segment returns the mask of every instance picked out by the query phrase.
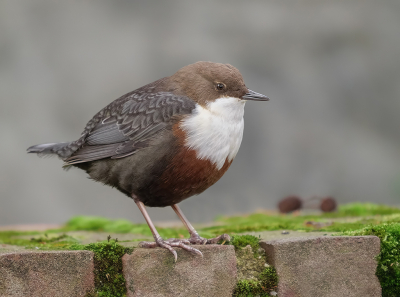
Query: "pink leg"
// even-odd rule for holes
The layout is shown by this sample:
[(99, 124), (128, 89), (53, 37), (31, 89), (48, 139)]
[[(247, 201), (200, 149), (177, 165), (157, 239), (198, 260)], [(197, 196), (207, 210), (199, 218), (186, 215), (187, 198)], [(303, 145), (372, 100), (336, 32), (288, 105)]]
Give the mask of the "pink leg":
[(177, 215), (185, 226), (189, 232), (190, 236), (189, 241), (192, 244), (202, 244), (200, 245), (209, 244), (215, 244), (222, 240), (226, 241), (230, 241), (230, 239), (229, 235), (225, 234), (219, 236), (211, 239), (208, 239), (200, 237), (196, 230), (194, 228), (187, 219), (177, 204), (171, 206)]
[(171, 239), (167, 240), (162, 239), (162, 238), (157, 231), (146, 210), (144, 205), (136, 196), (132, 194), (132, 197), (145, 219), (153, 235), (155, 242), (140, 242), (138, 247), (147, 248), (151, 248), (160, 247), (168, 249), (174, 256), (175, 262), (177, 261), (177, 254), (173, 247), (180, 247), (188, 251), (202, 256), (202, 253), (198, 250), (186, 244), (190, 244), (188, 240)]

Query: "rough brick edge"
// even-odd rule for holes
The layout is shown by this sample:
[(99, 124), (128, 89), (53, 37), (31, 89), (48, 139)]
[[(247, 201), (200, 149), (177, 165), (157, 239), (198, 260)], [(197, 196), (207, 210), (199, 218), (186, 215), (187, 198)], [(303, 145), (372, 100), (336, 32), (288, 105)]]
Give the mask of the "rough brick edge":
[(94, 284), (94, 254), (89, 251), (47, 251), (19, 250), (14, 252), (10, 251), (4, 251), (0, 252), (0, 296), (6, 295), (12, 297), (27, 296), (60, 297), (67, 296), (72, 297), (79, 296), (85, 296), (89, 293), (95, 291)]
[[(266, 252), (268, 263), (275, 267), (279, 278), (278, 289), (279, 294), (286, 296), (317, 296), (321, 297), (328, 296), (341, 296), (343, 292), (347, 296), (358, 296), (363, 297), (367, 296), (376, 297), (381, 296), (382, 290), (376, 274), (377, 263), (376, 258), (380, 251), (380, 241), (378, 237), (374, 236), (325, 236), (323, 237), (317, 237), (305, 238), (301, 237), (267, 241), (261, 241), (260, 245)], [(363, 282), (361, 286), (364, 292), (356, 292), (361, 290), (356, 289), (351, 292), (345, 290), (341, 292), (341, 285), (343, 288), (343, 282), (334, 284), (334, 289), (332, 294), (326, 289), (319, 292), (313, 292), (318, 290), (319, 284), (334, 283), (334, 278), (324, 277), (325, 273), (323, 272), (319, 275), (315, 275), (309, 283), (303, 276), (308, 274), (303, 268), (312, 260), (314, 255), (307, 255), (307, 252), (311, 252), (316, 251), (323, 255), (325, 252), (328, 260), (334, 259), (339, 253), (333, 254), (329, 254), (336, 244), (343, 252), (343, 262), (359, 261), (362, 273), (368, 275), (369, 279)], [(365, 253), (352, 257), (346, 257), (346, 253), (356, 252), (358, 247)], [(308, 261), (308, 263), (303, 262), (298, 265), (294, 262), (301, 258)], [(336, 269), (326, 269), (328, 276), (330, 271), (336, 271)], [(331, 264), (321, 261), (320, 266)], [(299, 245), (303, 245), (304, 250), (299, 249)], [(350, 279), (356, 275), (354, 274), (348, 278)], [(348, 249), (353, 247), (354, 251)]]
[[(178, 262), (174, 263), (172, 254), (165, 249), (160, 248), (150, 249), (144, 249), (138, 248), (130, 255), (127, 254), (123, 256), (123, 273), (126, 281), (127, 293), (127, 297), (147, 296), (232, 296), (237, 280), (237, 276), (236, 257), (234, 247), (229, 245), (203, 245), (205, 246), (194, 246), (203, 252), (204, 258), (192, 254), (179, 248), (174, 248), (178, 254)], [(179, 287), (179, 292), (175, 291)]]

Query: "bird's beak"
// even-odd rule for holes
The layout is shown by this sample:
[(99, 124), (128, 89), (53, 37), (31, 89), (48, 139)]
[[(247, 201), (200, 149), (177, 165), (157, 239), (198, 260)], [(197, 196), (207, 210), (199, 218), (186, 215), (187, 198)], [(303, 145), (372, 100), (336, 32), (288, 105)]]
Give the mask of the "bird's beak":
[(263, 101), (269, 101), (269, 98), (266, 96), (248, 89), (248, 93), (242, 96), (243, 101), (244, 100)]

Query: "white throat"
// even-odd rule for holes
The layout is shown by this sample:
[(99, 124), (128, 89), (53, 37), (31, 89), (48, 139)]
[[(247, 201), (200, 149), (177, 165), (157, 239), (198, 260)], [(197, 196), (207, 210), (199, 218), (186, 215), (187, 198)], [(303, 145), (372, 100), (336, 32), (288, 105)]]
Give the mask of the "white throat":
[(242, 140), (244, 124), (243, 118), (245, 101), (232, 97), (222, 97), (208, 104), (206, 108), (197, 104), (191, 115), (181, 122), (181, 128), (186, 132), (187, 138), (185, 145), (189, 148), (196, 150), (198, 159), (207, 159), (216, 165), (218, 170), (222, 168), (226, 160), (232, 161), (236, 155), (239, 149)]

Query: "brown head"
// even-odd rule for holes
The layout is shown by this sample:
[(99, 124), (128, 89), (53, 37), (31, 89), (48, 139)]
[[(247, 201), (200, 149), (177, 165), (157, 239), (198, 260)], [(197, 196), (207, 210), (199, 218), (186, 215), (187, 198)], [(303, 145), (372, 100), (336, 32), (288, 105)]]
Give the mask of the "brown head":
[(211, 102), (222, 97), (232, 97), (244, 100), (267, 101), (267, 97), (252, 91), (247, 88), (238, 69), (229, 64), (206, 62), (201, 61), (184, 67), (182, 68), (169, 78), (178, 86), (178, 91), (187, 96), (204, 107), (209, 102)]

